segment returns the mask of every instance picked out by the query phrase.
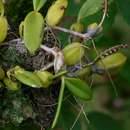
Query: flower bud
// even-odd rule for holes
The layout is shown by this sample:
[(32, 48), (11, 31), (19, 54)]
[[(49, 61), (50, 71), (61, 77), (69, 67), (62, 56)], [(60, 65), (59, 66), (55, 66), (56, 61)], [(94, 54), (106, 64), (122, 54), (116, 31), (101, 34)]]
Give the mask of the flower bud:
[(56, 53), (58, 54), (55, 55), (54, 64), (54, 69), (56, 73), (59, 71), (60, 71), (64, 64), (64, 57), (62, 52), (60, 51)]
[[(82, 23), (77, 22), (73, 24), (72, 24), (70, 28), (71, 30), (77, 32), (82, 33), (84, 31), (84, 27)], [(70, 42), (81, 42), (82, 40), (82, 38), (72, 35), (71, 34), (69, 38)]]
[(90, 37), (94, 35), (99, 34), (101, 31), (102, 33), (103, 28), (102, 27), (98, 27), (98, 24), (97, 23), (93, 23), (89, 25), (87, 29), (87, 33), (88, 33)]
[(73, 24), (72, 24), (70, 29), (77, 32), (83, 32), (84, 28), (83, 24), (78, 22), (77, 22)]
[(98, 26), (98, 24), (97, 23), (93, 23), (89, 25), (88, 26), (88, 30), (95, 30)]

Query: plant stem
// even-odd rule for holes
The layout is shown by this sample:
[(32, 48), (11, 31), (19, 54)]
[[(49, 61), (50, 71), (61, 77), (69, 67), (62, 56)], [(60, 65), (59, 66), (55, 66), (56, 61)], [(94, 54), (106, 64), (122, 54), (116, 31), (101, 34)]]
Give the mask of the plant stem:
[(52, 129), (56, 126), (59, 116), (60, 112), (63, 99), (64, 92), (65, 86), (65, 82), (64, 77), (61, 78), (62, 80), (60, 91), (58, 100), (58, 104), (55, 116), (53, 121), (51, 129), (52, 127)]
[(58, 30), (63, 32), (68, 33), (75, 36), (82, 38), (86, 40), (90, 39), (90, 38), (89, 34), (86, 33), (84, 34), (77, 32), (64, 28), (56, 26), (54, 27), (53, 28), (53, 29)]
[(69, 71), (66, 70), (62, 71), (58, 73), (55, 75), (54, 75), (53, 79), (55, 79), (68, 73), (68, 72)]
[(108, 8), (108, 0), (104, 0), (104, 13), (102, 17), (101, 21), (98, 26), (100, 28), (102, 25), (106, 17)]
[(53, 54), (55, 57), (57, 55), (56, 51), (53, 50), (53, 48), (50, 48), (44, 45), (41, 45), (40, 47), (47, 52)]
[(44, 71), (54, 66), (54, 62), (52, 62), (48, 64), (44, 66), (45, 67), (40, 70), (43, 71)]

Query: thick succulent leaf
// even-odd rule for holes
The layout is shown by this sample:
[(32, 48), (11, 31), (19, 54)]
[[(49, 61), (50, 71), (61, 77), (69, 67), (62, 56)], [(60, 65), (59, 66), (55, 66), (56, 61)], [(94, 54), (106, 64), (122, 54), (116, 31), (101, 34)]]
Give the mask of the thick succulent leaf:
[(91, 99), (92, 95), (92, 92), (89, 86), (83, 81), (77, 78), (65, 78), (65, 84), (68, 89), (76, 96), (84, 100), (88, 100)]
[(44, 5), (47, 1), (48, 0), (33, 0), (33, 2), (34, 10), (39, 11)]
[(52, 85), (53, 79), (52, 81), (53, 74), (47, 71), (38, 71), (34, 73), (40, 78), (43, 85), (43, 88), (48, 88), (51, 83)]
[(35, 74), (31, 72), (23, 70), (16, 70), (15, 73), (15, 78), (22, 83), (29, 86), (34, 88), (38, 88), (42, 87), (42, 83), (39, 77)]
[(19, 90), (19, 89), (21, 85), (21, 84), (18, 83), (20, 82), (13, 82), (11, 79), (5, 78), (4, 77), (3, 81), (6, 86), (6, 88), (10, 90), (15, 91)]
[(104, 0), (86, 0), (86, 1), (81, 8), (78, 15), (78, 20), (80, 20), (84, 18), (94, 14), (98, 12), (103, 6), (103, 4)]
[(55, 1), (55, 3), (51, 5), (47, 12), (46, 19), (47, 24), (50, 26), (56, 26), (58, 23), (59, 25), (59, 23), (63, 17), (66, 9), (68, 5), (68, 0), (59, 0)]
[(1, 17), (0, 15), (0, 43), (1, 43), (5, 40), (7, 36), (8, 26), (8, 22), (6, 18), (5, 17)]
[(101, 69), (105, 70), (105, 69), (111, 73), (109, 74), (116, 74), (121, 70), (127, 59), (127, 57), (122, 53), (118, 52), (116, 53), (106, 57), (105, 58), (98, 61), (97, 63), (97, 67)]
[(35, 11), (33, 11), (29, 13), (26, 17), (24, 23), (24, 35), (23, 33), (25, 45), (27, 49), (28, 49), (31, 54), (34, 54), (36, 50), (40, 47), (42, 41), (43, 35), (44, 20), (42, 15), (39, 13)]
[(23, 37), (24, 25), (24, 21), (22, 21), (19, 26), (19, 34), (22, 39)]
[(81, 43), (77, 42), (73, 42), (73, 43), (68, 45), (63, 49), (63, 53), (66, 66), (67, 65), (71, 65), (69, 66), (76, 64), (76, 63), (80, 62), (80, 61), (84, 54), (84, 49), (81, 45)]

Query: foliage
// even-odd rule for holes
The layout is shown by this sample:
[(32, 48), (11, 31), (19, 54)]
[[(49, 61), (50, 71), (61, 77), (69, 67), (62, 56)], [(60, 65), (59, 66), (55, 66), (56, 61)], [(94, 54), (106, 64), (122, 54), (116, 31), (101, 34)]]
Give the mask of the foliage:
[[(34, 0), (30, 1), (20, 0), (7, 0), (9, 1), (0, 0), (0, 67), (0, 129), (4, 130), (43, 129), (49, 130), (50, 129), (77, 130), (81, 129), (86, 130), (105, 130), (109, 129), (114, 130), (125, 130), (129, 129), (129, 111), (130, 91), (129, 87), (130, 83), (129, 78), (129, 63), (130, 56), (129, 58), (128, 44), (123, 44), (123, 41), (130, 41), (127, 28), (129, 28), (129, 0), (124, 1), (120, 0), (75, 0), (71, 1), (67, 0)], [(2, 32), (3, 28), (5, 33)]]
[(87, 0), (83, 5), (80, 10), (78, 16), (78, 20), (80, 20), (84, 18), (94, 14), (100, 10), (102, 6), (103, 2), (103, 0), (97, 0), (99, 1), (93, 0)]

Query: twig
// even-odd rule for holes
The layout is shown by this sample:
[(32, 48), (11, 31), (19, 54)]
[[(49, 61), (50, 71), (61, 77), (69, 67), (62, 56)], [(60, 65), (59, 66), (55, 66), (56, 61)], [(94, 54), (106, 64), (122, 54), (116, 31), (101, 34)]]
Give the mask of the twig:
[(90, 40), (94, 35), (95, 37), (95, 34), (96, 32), (97, 34), (97, 30), (100, 28), (97, 28), (95, 32), (95, 33), (89, 33), (91, 32), (84, 33), (84, 34), (74, 31), (61, 27), (56, 26), (51, 28), (53, 28), (53, 29), (61, 31), (65, 33), (67, 33), (81, 38), (86, 41)]
[[(111, 77), (111, 75), (107, 69), (105, 69), (105, 73), (106, 73), (114, 89), (116, 97), (118, 96), (118, 94), (116, 86)], [(103, 59), (99, 52), (96, 48), (94, 41), (92, 40), (94, 48), (95, 48), (97, 54), (101, 60), (102, 64), (103, 64), (104, 68), (106, 68), (105, 65), (102, 60)]]
[(51, 54), (55, 56), (57, 55), (56, 50), (55, 52), (54, 48), (50, 48), (44, 45), (39, 46), (42, 47), (40, 48)]
[(101, 21), (98, 26), (99, 29), (102, 25), (106, 17), (107, 12), (108, 8), (108, 0), (104, 0), (104, 13)]
[[(42, 104), (44, 105), (40, 104), (40, 105), (44, 107), (52, 107), (58, 105), (58, 102), (51, 104)], [(63, 100), (62, 102), (64, 102), (72, 95), (68, 94), (70, 95), (66, 95), (66, 96)]]
[(16, 38), (18, 39), (9, 40), (11, 41), (1, 43), (0, 46), (9, 45), (9, 44), (17, 42), (18, 43), (24, 43), (21, 38)]
[[(99, 60), (105, 57), (117, 52), (121, 49), (123, 49), (128, 48), (128, 44), (121, 44), (117, 45), (107, 49), (99, 54), (93, 61), (85, 65), (82, 66), (85, 67), (93, 65)], [(96, 49), (96, 48), (94, 44), (93, 44), (95, 51)], [(92, 39), (92, 41), (93, 41), (93, 40)], [(96, 52), (97, 54), (97, 51)]]
[(45, 67), (40, 70), (43, 71), (44, 71), (52, 67), (53, 65), (54, 67), (54, 62), (52, 62), (48, 64), (44, 66)]
[(70, 30), (62, 27), (54, 26), (53, 29), (58, 30), (63, 32), (68, 33), (75, 36), (85, 39), (90, 37), (89, 36), (87, 37), (88, 36), (84, 36), (86, 35), (75, 31)]
[(76, 118), (72, 126), (71, 126), (70, 130), (72, 130), (80, 117), (81, 113), (82, 113), (82, 109), (81, 109)]
[(58, 30), (63, 32), (68, 33), (75, 36), (79, 37), (85, 40), (90, 40), (94, 35), (95, 37), (95, 35), (98, 31), (99, 29), (102, 25), (106, 17), (107, 12), (108, 8), (108, 1), (106, 0), (104, 0), (104, 13), (100, 23), (99, 24), (97, 28), (94, 32), (94, 33), (89, 34), (91, 33), (89, 32), (88, 32), (84, 34), (70, 30), (62, 27), (57, 27), (59, 26), (52, 27), (53, 29)]
[(54, 75), (53, 79), (55, 79), (64, 75), (68, 73), (68, 72), (69, 71), (65, 70), (63, 71), (62, 71), (58, 73), (55, 75)]
[(75, 96), (74, 97), (74, 98), (76, 102), (82, 111), (85, 118), (88, 124), (90, 124), (90, 122), (85, 112), (84, 108), (84, 104), (82, 105), (79, 103), (78, 102)]

